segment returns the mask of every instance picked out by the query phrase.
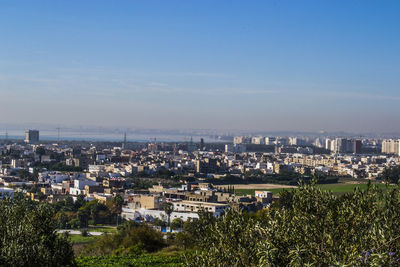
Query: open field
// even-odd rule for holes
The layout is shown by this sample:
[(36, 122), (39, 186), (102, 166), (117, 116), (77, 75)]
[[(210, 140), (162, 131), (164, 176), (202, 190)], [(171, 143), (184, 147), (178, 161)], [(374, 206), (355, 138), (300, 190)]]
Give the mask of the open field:
[(289, 188), (295, 188), (296, 186), (285, 185), (275, 184), (233, 184), (230, 186), (234, 186), (235, 189), (272, 189)]
[(69, 235), (69, 240), (70, 238), (71, 243), (76, 244), (90, 243), (95, 241), (95, 240), (99, 238), (99, 236), (91, 236), (73, 235)]
[(90, 227), (86, 229), (91, 232), (116, 232), (117, 230), (117, 228), (116, 227), (108, 226), (90, 226)]
[(136, 266), (140, 267), (151, 266), (162, 266), (166, 267), (179, 266), (183, 266), (183, 259), (181, 254), (177, 253), (170, 255), (166, 255), (159, 253), (152, 254), (146, 254), (134, 256), (109, 256), (87, 257), (77, 257), (77, 266), (81, 267), (102, 266)]
[[(354, 183), (338, 183), (334, 184), (321, 184), (317, 186), (324, 190), (330, 191), (336, 194), (342, 194), (352, 192), (356, 188), (361, 188), (359, 189), (364, 190), (369, 186), (365, 183), (356, 184)], [(284, 190), (290, 190), (295, 187), (290, 187), (278, 185), (275, 185), (275, 187), (267, 186), (269, 187), (259, 187), (259, 186), (251, 188), (250, 185), (244, 185), (249, 187), (236, 188), (235, 184), (235, 190), (236, 194), (241, 195), (254, 195), (254, 191), (270, 191), (274, 194), (278, 194), (280, 192)], [(375, 184), (379, 187), (384, 188), (387, 186), (385, 184), (377, 183)], [(388, 186), (393, 188), (393, 185)]]

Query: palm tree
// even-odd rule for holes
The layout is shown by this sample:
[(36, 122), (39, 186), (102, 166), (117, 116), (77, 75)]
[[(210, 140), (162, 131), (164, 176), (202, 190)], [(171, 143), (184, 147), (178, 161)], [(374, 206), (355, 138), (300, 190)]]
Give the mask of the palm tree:
[(174, 210), (174, 207), (172, 203), (168, 202), (164, 204), (163, 209), (168, 218), (168, 228), (170, 225), (170, 216)]

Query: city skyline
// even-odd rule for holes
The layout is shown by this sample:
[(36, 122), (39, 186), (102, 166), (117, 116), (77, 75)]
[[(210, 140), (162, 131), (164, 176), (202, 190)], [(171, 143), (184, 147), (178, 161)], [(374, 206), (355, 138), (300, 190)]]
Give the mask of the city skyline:
[(32, 123), (43, 124), (80, 125), (129, 128), (174, 129), (201, 129), (265, 131), (295, 131), (314, 132), (323, 131), (368, 132), (400, 132), (400, 120), (398, 116), (400, 56), (398, 38), (400, 22), (397, 16), (400, 6), (397, 1), (341, 1), (326, 3), (315, 1), (254, 1), (250, 3), (239, 1), (222, 2), (208, 1), (184, 3), (176, 1), (121, 1), (117, 5), (106, 1), (86, 2), (60, 2), (48, 1), (16, 3), (3, 0), (0, 4), (0, 102), (0, 124), (16, 123), (22, 125)]

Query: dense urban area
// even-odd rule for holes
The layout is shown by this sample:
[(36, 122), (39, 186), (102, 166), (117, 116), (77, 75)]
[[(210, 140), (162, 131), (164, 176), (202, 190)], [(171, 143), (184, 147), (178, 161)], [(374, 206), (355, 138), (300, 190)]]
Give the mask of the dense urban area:
[[(399, 141), (394, 139), (380, 139), (309, 137), (255, 137), (235, 136), (230, 143), (214, 143), (206, 144), (203, 140), (171, 143), (153, 142), (145, 143), (127, 142), (126, 137), (121, 142), (53, 141), (39, 140), (39, 130), (27, 130), (25, 140), (2, 140), (0, 147), (0, 197), (6, 201), (16, 201), (27, 213), (32, 212), (43, 203), (50, 207), (55, 235), (73, 244), (70, 254), (82, 267), (102, 264), (103, 256), (118, 257), (118, 264), (135, 261), (141, 266), (139, 255), (147, 255), (143, 260), (152, 260), (168, 266), (183, 264), (182, 251), (196, 243), (196, 235), (204, 222), (210, 223), (235, 212), (238, 219), (243, 213), (261, 216), (276, 206), (283, 206), (289, 195), (309, 185), (316, 190), (337, 190), (335, 198), (362, 185), (369, 190), (386, 190), (399, 179)], [(185, 256), (187, 261), (198, 264), (205, 259)]]

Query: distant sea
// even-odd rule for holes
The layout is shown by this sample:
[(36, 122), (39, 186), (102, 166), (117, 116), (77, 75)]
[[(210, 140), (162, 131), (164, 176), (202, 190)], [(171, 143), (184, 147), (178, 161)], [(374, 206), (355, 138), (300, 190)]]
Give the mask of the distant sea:
[[(149, 134), (139, 133), (127, 133), (126, 137), (128, 142), (183, 142), (188, 141), (192, 138), (194, 142), (200, 142), (200, 138), (203, 138), (205, 142), (225, 142), (229, 141), (229, 138), (222, 138), (217, 136), (203, 135), (205, 136), (195, 135), (189, 135), (154, 133)], [(124, 139), (124, 133), (87, 131), (60, 131), (60, 140), (71, 141), (101, 141), (122, 142)], [(40, 140), (53, 141), (59, 140), (57, 131), (51, 130), (40, 130)], [(18, 130), (8, 130), (8, 139), (17, 139), (24, 140), (24, 131)], [(6, 133), (2, 131), (0, 134), (0, 140), (4, 140), (6, 137)]]

